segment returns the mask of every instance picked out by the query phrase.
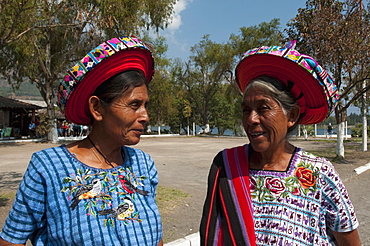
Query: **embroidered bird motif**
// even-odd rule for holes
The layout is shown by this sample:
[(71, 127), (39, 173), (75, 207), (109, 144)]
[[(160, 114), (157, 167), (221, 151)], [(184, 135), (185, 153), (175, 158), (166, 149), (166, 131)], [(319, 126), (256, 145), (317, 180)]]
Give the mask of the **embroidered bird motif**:
[(117, 207), (110, 209), (103, 210), (98, 212), (99, 215), (106, 215), (111, 214), (111, 215), (116, 217), (119, 220), (124, 220), (132, 215), (134, 211), (134, 205), (130, 198), (126, 197), (124, 197), (123, 200), (123, 202)]
[(149, 192), (147, 191), (142, 190), (134, 186), (125, 176), (121, 175), (119, 175), (118, 178), (121, 184), (123, 189), (128, 193), (131, 194), (135, 192), (136, 192), (147, 197)]
[(73, 202), (70, 207), (74, 210), (81, 200), (86, 199), (91, 199), (98, 195), (101, 191), (101, 180), (98, 178), (94, 178), (91, 183), (92, 184), (85, 185), (79, 188), (72, 200)]

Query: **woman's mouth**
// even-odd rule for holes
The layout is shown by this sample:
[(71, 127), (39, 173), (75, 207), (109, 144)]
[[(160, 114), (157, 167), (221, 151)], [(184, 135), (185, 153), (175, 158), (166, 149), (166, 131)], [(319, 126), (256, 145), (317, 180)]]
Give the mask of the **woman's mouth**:
[(144, 133), (144, 129), (133, 129), (131, 130), (139, 134), (143, 134)]
[(265, 134), (265, 132), (253, 132), (255, 133), (250, 133), (250, 136), (254, 138), (261, 136)]

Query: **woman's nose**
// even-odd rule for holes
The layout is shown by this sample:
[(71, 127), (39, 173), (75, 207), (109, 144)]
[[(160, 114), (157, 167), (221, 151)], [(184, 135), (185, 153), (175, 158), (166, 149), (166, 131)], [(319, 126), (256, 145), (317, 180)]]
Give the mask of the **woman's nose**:
[(257, 112), (253, 110), (252, 110), (248, 116), (247, 121), (248, 124), (250, 125), (259, 124), (260, 120), (259, 122), (259, 116)]
[(149, 122), (149, 116), (148, 111), (146, 107), (143, 107), (141, 111), (140, 111), (139, 122), (145, 123)]

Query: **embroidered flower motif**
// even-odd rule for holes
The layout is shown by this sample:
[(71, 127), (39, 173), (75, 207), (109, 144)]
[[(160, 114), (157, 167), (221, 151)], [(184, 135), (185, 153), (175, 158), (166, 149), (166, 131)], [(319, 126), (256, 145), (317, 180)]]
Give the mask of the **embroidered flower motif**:
[(267, 189), (271, 191), (271, 193), (276, 194), (276, 195), (280, 194), (285, 191), (285, 186), (283, 182), (280, 179), (271, 177), (267, 177), (264, 182)]
[(308, 195), (309, 193), (314, 194), (317, 188), (317, 179), (319, 175), (319, 168), (312, 165), (303, 161), (301, 161), (297, 166), (294, 172), (291, 176), (284, 178), (269, 176), (259, 175), (255, 177), (251, 176), (250, 179), (250, 190), (252, 198), (257, 200), (261, 202), (268, 201), (273, 201), (279, 198), (286, 198), (291, 196)]
[(299, 182), (304, 189), (308, 189), (310, 187), (314, 186), (316, 183), (316, 178), (313, 174), (313, 171), (303, 166), (301, 166), (296, 169), (295, 174), (297, 177), (299, 181)]
[(297, 187), (295, 187), (294, 189), (293, 187), (292, 194), (297, 196), (301, 194), (300, 189)]

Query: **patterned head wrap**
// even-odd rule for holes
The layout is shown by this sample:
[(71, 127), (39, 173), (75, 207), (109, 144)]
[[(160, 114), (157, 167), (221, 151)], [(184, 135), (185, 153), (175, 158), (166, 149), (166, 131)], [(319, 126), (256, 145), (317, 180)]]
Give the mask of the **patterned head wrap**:
[(287, 87), (294, 95), (300, 108), (301, 114), (300, 124), (316, 124), (322, 122), (331, 112), (335, 107), (339, 98), (337, 86), (326, 70), (324, 69), (311, 57), (300, 53), (294, 49), (295, 42), (286, 47), (272, 46), (265, 46), (252, 49), (243, 54), (243, 56), (236, 68), (236, 82), (243, 93), (250, 81), (258, 77), (265, 76), (273, 77), (285, 83)]
[(68, 71), (58, 88), (58, 105), (69, 121), (81, 125), (88, 125), (92, 124), (92, 118), (88, 106), (88, 100), (98, 86), (110, 78), (124, 71), (131, 70), (141, 70), (149, 83), (154, 73), (154, 60), (149, 48), (139, 39), (132, 37), (123, 36), (118, 38), (111, 39), (101, 44), (91, 51)]

